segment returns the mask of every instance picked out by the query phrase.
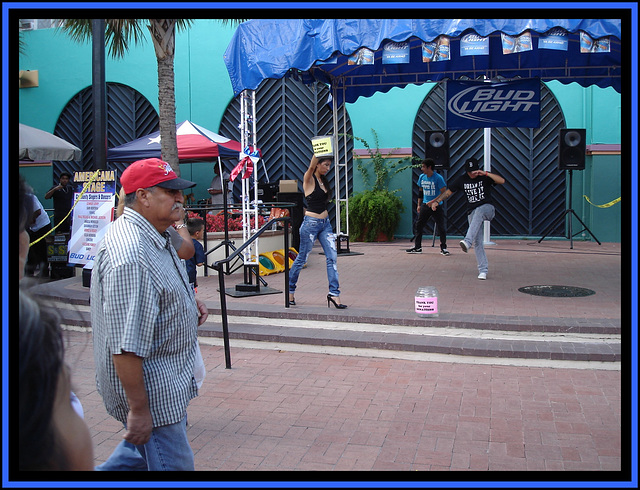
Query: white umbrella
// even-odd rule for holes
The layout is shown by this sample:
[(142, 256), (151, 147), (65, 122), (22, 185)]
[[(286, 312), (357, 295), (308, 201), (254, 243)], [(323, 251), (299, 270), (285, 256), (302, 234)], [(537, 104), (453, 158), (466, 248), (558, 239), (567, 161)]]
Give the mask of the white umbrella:
[(52, 160), (63, 161), (80, 160), (82, 152), (79, 148), (68, 142), (48, 132), (19, 123), (19, 160)]

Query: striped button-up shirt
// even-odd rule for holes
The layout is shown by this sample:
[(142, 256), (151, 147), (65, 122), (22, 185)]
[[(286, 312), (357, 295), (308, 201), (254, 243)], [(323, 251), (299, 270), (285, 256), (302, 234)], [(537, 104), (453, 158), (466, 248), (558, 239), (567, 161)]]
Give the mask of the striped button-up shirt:
[(161, 234), (141, 215), (130, 208), (125, 208), (123, 215), (111, 224), (96, 255), (91, 280), (91, 311), (97, 386), (109, 414), (125, 424), (129, 408), (125, 392), (113, 364), (112, 355), (128, 352), (143, 358), (144, 380), (154, 427), (177, 423), (184, 417), (189, 400), (198, 394), (193, 374), (197, 334), (198, 311), (186, 272), (166, 232)]

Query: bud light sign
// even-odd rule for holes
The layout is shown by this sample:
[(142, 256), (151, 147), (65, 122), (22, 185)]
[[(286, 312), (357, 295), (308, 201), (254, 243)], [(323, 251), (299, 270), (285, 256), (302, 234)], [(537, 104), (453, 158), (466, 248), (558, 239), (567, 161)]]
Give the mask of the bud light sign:
[(529, 127), (536, 128), (540, 126), (540, 83), (538, 79), (524, 79), (506, 82), (448, 81), (446, 88), (446, 129), (463, 129), (497, 127)]

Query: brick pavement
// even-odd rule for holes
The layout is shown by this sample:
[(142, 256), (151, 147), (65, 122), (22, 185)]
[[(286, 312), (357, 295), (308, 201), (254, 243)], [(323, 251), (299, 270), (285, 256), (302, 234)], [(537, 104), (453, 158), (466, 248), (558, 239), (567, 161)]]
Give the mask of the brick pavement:
[[(188, 409), (189, 435), (198, 471), (367, 471), (384, 470), (407, 471), (619, 471), (622, 466), (621, 371), (458, 364), (235, 347), (233, 368), (225, 370), (222, 347), (204, 344), (202, 348), (207, 374), (200, 394)], [(67, 352), (73, 375), (73, 387), (83, 404), (94, 442), (96, 465), (105, 460), (122, 437), (122, 426), (107, 414), (95, 387), (90, 333), (68, 331)]]
[[(628, 464), (621, 451), (626, 445), (628, 414), (623, 408), (621, 369), (554, 367), (504, 365), (500, 363), (464, 363), (385, 358), (362, 355), (283, 350), (234, 340), (232, 344), (233, 368), (225, 370), (223, 348), (213, 339), (203, 338), (202, 349), (208, 374), (200, 394), (189, 406), (189, 433), (198, 471), (231, 471), (229, 479), (247, 478), (241, 471), (439, 470), (492, 472), (497, 470), (572, 471), (570, 478), (592, 478), (581, 471), (615, 472), (598, 476), (615, 478)], [(628, 329), (621, 329), (621, 310), (626, 305), (622, 289), (620, 244), (576, 242), (570, 251), (568, 241), (531, 242), (506, 240), (489, 249), (490, 272), (488, 281), (477, 281), (473, 252), (466, 255), (450, 245), (451, 257), (443, 257), (428, 246), (422, 255), (404, 255), (405, 242), (351, 245), (364, 255), (338, 257), (343, 299), (351, 307), (343, 312), (323, 307), (326, 283), (322, 256), (313, 256), (301, 275), (296, 306), (285, 310), (282, 293), (246, 298), (226, 297), (233, 314), (350, 321), (374, 313), (388, 322), (412, 322), (413, 294), (419, 285), (437, 285), (441, 300), (441, 314), (437, 322), (459, 323), (464, 328), (490, 323), (524, 325), (530, 330), (562, 325), (566, 328), (614, 328), (624, 336)], [(90, 334), (82, 330), (67, 332), (74, 387), (83, 402), (94, 441), (96, 464), (102, 462), (121, 439), (121, 426), (107, 415), (95, 388)], [(539, 298), (518, 292), (519, 287), (537, 284), (564, 284), (594, 289), (597, 294), (584, 298)], [(219, 305), (216, 277), (203, 278), (198, 294), (213, 312)], [(87, 291), (76, 283), (61, 289), (68, 302), (82, 303)], [(269, 286), (281, 288), (281, 276), (267, 276)], [(362, 474), (362, 479), (388, 478), (385, 474)], [(523, 479), (536, 479), (540, 475), (528, 473)], [(231, 276), (226, 285), (237, 284)]]

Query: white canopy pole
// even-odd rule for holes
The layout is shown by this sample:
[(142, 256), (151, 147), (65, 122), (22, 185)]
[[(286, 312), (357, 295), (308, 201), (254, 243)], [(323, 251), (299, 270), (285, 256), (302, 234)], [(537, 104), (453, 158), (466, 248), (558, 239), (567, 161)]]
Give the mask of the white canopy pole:
[[(484, 170), (490, 173), (491, 169), (491, 128), (484, 128)], [(484, 237), (483, 239), (484, 245), (495, 245), (495, 242), (491, 242), (490, 231), (490, 221), (484, 221)]]
[[(484, 169), (487, 173), (491, 171), (491, 128), (484, 128)], [(484, 230), (483, 245), (495, 245), (495, 242), (491, 242), (490, 231), (490, 221), (484, 221)], [(485, 75), (484, 77), (485, 81), (490, 83), (490, 79)]]
[(340, 215), (340, 205), (339, 184), (340, 180), (339, 165), (340, 156), (337, 154), (338, 144), (338, 132), (337, 113), (338, 109), (337, 104), (336, 87), (332, 84), (332, 120), (333, 132), (332, 139), (334, 174), (335, 211), (336, 235), (340, 235), (340, 228), (341, 224)]
[[(248, 178), (241, 178), (242, 188), (243, 237), (245, 243), (258, 230), (257, 179), (257, 168), (253, 168), (253, 174)], [(241, 145), (243, 149), (249, 147), (252, 149), (256, 149), (256, 122), (255, 99), (255, 91), (251, 90), (244, 90), (241, 96)], [(249, 265), (258, 266), (259, 249), (258, 248), (258, 238), (249, 246), (243, 251), (244, 265)], [(254, 192), (253, 201), (251, 201), (249, 180), (254, 180)], [(254, 228), (251, 227), (251, 218), (254, 217)]]
[[(342, 119), (343, 123), (343, 151), (344, 173), (344, 184), (345, 192), (344, 196), (345, 214), (345, 228), (346, 232), (344, 234), (349, 240), (349, 197), (348, 174), (349, 170), (348, 163), (348, 150), (347, 152), (348, 144), (346, 102), (346, 95), (344, 87), (343, 90), (343, 102), (342, 106), (343, 110), (343, 115)], [(339, 236), (343, 235), (341, 228), (338, 228), (337, 232)]]
[(223, 172), (222, 168), (221, 159), (219, 155), (218, 158), (218, 168), (219, 176), (221, 183), (221, 189), (223, 192), (224, 195), (224, 185)]

